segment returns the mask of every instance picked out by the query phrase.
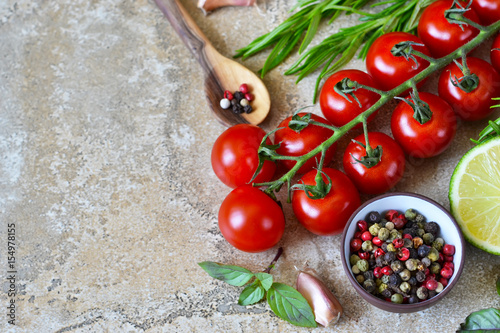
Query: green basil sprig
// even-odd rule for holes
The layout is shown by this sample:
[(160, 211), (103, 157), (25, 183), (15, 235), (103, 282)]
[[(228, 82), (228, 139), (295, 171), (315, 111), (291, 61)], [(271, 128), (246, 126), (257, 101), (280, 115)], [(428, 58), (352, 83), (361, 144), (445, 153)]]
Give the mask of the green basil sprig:
[(456, 333), (465, 333), (472, 332), (476, 333), (483, 332), (500, 332), (500, 310), (493, 308), (489, 308), (478, 311), (472, 313), (466, 318), (465, 323), (460, 324), (460, 328)]
[(211, 277), (218, 279), (234, 286), (246, 286), (241, 293), (239, 297), (238, 304), (243, 306), (255, 304), (266, 298), (271, 310), (279, 317), (297, 326), (306, 327), (317, 327), (312, 309), (305, 298), (295, 289), (285, 284), (274, 282), (272, 275), (268, 273), (274, 265), (276, 258), (266, 271), (254, 273), (242, 267), (230, 265), (226, 265), (209, 261), (198, 263)]

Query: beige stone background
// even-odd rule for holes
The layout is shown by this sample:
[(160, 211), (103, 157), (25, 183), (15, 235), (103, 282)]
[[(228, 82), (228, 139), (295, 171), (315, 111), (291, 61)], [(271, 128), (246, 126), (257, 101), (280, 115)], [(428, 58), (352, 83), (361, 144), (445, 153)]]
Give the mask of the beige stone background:
[[(16, 265), (17, 271), (16, 326), (8, 325), (6, 314), (8, 282), (3, 278), (0, 299), (0, 332), (289, 332), (320, 331), (343, 332), (401, 332), (453, 332), (469, 313), (487, 307), (500, 307), (494, 284), (500, 272), (500, 259), (467, 245), (467, 260), (461, 280), (442, 302), (427, 310), (412, 314), (392, 314), (376, 309), (362, 300), (344, 276), (339, 253), (340, 236), (318, 238), (305, 230), (295, 219), (286, 205), (287, 228), (280, 244), (286, 251), (274, 270), (276, 280), (293, 285), (296, 274), (293, 267), (308, 261), (319, 273), (344, 306), (345, 314), (336, 326), (311, 330), (296, 328), (276, 317), (265, 303), (244, 307), (236, 305), (240, 289), (209, 278), (196, 263), (207, 260), (240, 265), (255, 271), (263, 269), (275, 255), (275, 249), (259, 254), (247, 254), (234, 249), (222, 238), (217, 225), (218, 207), (229, 191), (210, 170), (210, 146), (225, 128), (214, 120), (205, 102), (201, 69), (151, 0), (71, 0), (48, 1), (4, 0), (0, 2), (0, 207), (1, 231), (0, 272), (5, 278), (7, 269), (7, 223), (15, 223), (17, 240)], [(237, 49), (284, 21), (295, 0), (259, 0), (254, 8), (225, 8), (205, 17), (192, 0), (182, 2), (222, 55), (232, 56)], [(439, 157), (409, 164), (403, 180), (394, 190), (422, 193), (448, 207), (448, 184), (453, 168), (486, 122), (459, 125), (458, 135), (450, 149)], [(315, 75), (295, 86), (294, 78), (281, 75), (296, 58), (296, 54), (264, 78), (272, 97), (273, 109), (262, 127), (268, 131), (299, 107), (311, 104)], [(340, 18), (333, 26), (323, 25), (316, 41), (354, 22), (356, 16)], [(372, 128), (389, 133), (388, 118), (394, 103), (382, 109)], [(266, 53), (241, 62), (256, 72), (263, 64)], [(348, 139), (342, 139), (335, 159), (339, 160)], [(349, 66), (364, 69), (363, 61), (355, 60)], [(475, 53), (485, 56), (490, 45), (486, 45)], [(424, 88), (433, 92), (435, 77)]]

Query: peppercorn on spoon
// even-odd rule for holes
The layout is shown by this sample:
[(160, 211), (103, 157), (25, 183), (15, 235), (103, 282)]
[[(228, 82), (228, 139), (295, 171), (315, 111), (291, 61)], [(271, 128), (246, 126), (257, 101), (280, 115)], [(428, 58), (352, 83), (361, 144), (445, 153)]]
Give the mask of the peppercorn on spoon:
[[(155, 0), (156, 4), (167, 18), (172, 26), (198, 61), (205, 73), (205, 91), (208, 103), (214, 114), (220, 122), (228, 126), (234, 125), (238, 123), (250, 123), (256, 125), (261, 123), (266, 117), (270, 110), (270, 97), (267, 88), (257, 75), (242, 65), (221, 55), (213, 46), (178, 0)], [(242, 83), (246, 83), (255, 97), (251, 104), (253, 111), (249, 113), (236, 114), (230, 109), (221, 109), (220, 102), (225, 90), (236, 91)]]

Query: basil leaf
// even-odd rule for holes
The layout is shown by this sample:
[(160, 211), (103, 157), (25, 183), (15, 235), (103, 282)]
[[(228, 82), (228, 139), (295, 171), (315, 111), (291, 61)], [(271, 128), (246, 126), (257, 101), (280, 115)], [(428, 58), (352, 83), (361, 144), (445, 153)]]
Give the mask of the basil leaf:
[(242, 292), (239, 297), (238, 304), (244, 306), (254, 304), (260, 301), (264, 298), (265, 292), (264, 288), (262, 287), (258, 281), (255, 281), (255, 282), (247, 286)]
[(496, 283), (497, 292), (500, 296), (500, 277), (499, 277)]
[(314, 315), (311, 308), (304, 297), (295, 289), (282, 283), (273, 283), (271, 287), (267, 292), (267, 300), (273, 312), (279, 317), (297, 326), (308, 327), (317, 327)]
[(262, 286), (266, 291), (269, 290), (272, 285), (273, 281), (273, 279), (272, 275), (267, 273), (261, 272), (255, 274), (256, 278), (259, 280)]
[(252, 272), (244, 268), (238, 266), (226, 265), (220, 264), (215, 262), (206, 261), (197, 264), (208, 273), (212, 277), (223, 281), (231, 285), (236, 286), (242, 286), (246, 284), (254, 275)]
[(472, 332), (476, 333), (483, 332), (500, 332), (500, 310), (493, 308), (488, 308), (472, 313), (466, 318), (465, 323), (460, 324), (460, 328), (457, 332), (465, 333), (466, 332)]

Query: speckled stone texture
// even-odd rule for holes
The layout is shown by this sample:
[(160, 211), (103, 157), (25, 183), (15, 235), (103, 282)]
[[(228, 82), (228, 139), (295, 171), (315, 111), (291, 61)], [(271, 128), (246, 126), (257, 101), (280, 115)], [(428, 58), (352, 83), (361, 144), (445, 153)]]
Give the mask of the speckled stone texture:
[[(210, 278), (196, 264), (208, 260), (244, 266), (255, 271), (263, 269), (274, 256), (275, 250), (257, 254), (246, 254), (232, 248), (222, 237), (217, 227), (217, 208), (230, 190), (222, 184), (210, 170), (210, 146), (225, 128), (214, 120), (204, 100), (201, 69), (151, 0), (93, 0), (28, 1), (3, 0), (0, 4), (0, 214), (0, 268), (2, 279), (0, 332), (286, 332), (327, 331), (296, 328), (276, 317), (265, 303), (244, 307), (236, 305), (240, 289)], [(470, 312), (488, 307), (500, 307), (500, 299), (493, 285), (500, 272), (500, 259), (467, 245), (467, 260), (461, 281), (440, 304), (416, 314), (390, 314), (372, 307), (361, 299), (346, 279), (340, 262), (339, 237), (317, 237), (306, 231), (293, 216), (290, 206), (285, 205), (287, 228), (280, 244), (286, 250), (273, 272), (277, 281), (294, 285), (294, 266), (307, 262), (316, 269), (344, 306), (345, 315), (329, 332), (389, 332), (398, 326), (398, 332), (453, 332)], [(225, 8), (205, 17), (191, 0), (182, 2), (218, 50), (227, 57), (286, 18), (295, 0), (270, 0), (249, 8)], [(469, 141), (486, 123), (459, 124), (458, 136), (449, 150), (437, 158), (408, 162), (407, 173), (395, 190), (421, 193), (447, 206), (448, 180), (461, 155), (473, 145)], [(272, 96), (273, 108), (262, 128), (270, 130), (299, 107), (311, 104), (315, 75), (295, 85), (295, 78), (281, 75), (297, 58), (296, 54), (264, 78)], [(7, 223), (16, 224), (17, 311), (16, 326), (7, 324)], [(317, 40), (354, 22), (355, 16), (340, 18), (333, 26), (322, 25)], [(382, 109), (372, 128), (389, 133), (388, 118), (394, 102)], [(265, 61), (266, 52), (242, 63), (256, 72)], [(341, 152), (348, 142), (347, 138), (340, 141), (334, 167), (340, 167)], [(427, 82), (425, 90), (434, 91), (435, 77)], [(363, 61), (355, 60), (348, 66), (363, 69)], [(485, 57), (489, 45), (475, 52)]]

